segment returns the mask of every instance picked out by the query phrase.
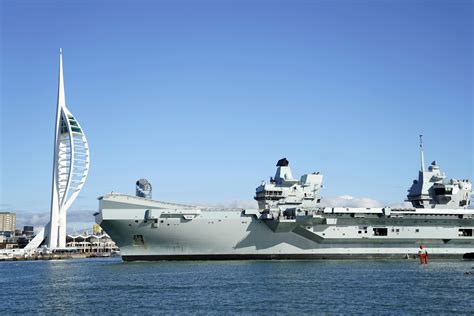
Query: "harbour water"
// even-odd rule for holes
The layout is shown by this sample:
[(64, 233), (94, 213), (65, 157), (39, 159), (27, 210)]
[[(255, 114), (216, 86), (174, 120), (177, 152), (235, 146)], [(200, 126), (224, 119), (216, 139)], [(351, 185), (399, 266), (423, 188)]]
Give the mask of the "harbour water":
[(2, 314), (109, 314), (113, 313), (128, 314), (182, 313), (217, 314), (270, 314), (281, 313), (285, 314), (346, 313), (385, 314), (389, 313), (430, 314), (451, 313), (474, 314), (474, 261), (433, 261), (426, 265), (420, 265), (417, 260), (383, 261), (286, 261), (150, 262), (121, 263), (120, 258), (97, 259), (45, 261), (11, 262), (0, 262), (0, 287), (2, 291)]

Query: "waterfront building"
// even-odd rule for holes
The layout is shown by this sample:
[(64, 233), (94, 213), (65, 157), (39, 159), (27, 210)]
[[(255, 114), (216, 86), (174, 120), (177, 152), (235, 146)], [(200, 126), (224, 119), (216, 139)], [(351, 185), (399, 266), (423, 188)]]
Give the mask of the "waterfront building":
[(12, 237), (2, 237), (0, 244), (0, 249), (13, 249), (18, 248), (18, 244), (16, 238)]
[(0, 235), (1, 236), (0, 241), (0, 249), (21, 249), (25, 247), (34, 237), (34, 226), (24, 226), (23, 229), (17, 229), (13, 232), (6, 232)]
[[(118, 247), (108, 234), (106, 234), (98, 224), (94, 224), (92, 234), (87, 231), (80, 233), (67, 234), (66, 239), (66, 247), (60, 251), (83, 254), (87, 256), (107, 256), (115, 253), (119, 251)], [(24, 249), (34, 237), (34, 226), (24, 226), (22, 233), (13, 234), (8, 236), (0, 235), (0, 249)]]
[(111, 254), (115, 252), (119, 251), (119, 249), (113, 241), (108, 234), (102, 232), (90, 234), (84, 232), (80, 234), (73, 234), (67, 235), (67, 244), (66, 244), (68, 248), (75, 248), (77, 252), (89, 255), (94, 254), (104, 255)]
[(23, 226), (23, 229), (22, 234), (26, 236), (30, 236), (34, 235), (34, 226)]
[(0, 212), (0, 233), (1, 235), (10, 236), (14, 234), (16, 227), (16, 213), (6, 212)]
[(60, 50), (59, 71), (59, 79), (57, 101), (56, 122), (54, 144), (54, 154), (52, 180), (51, 200), (50, 221), (24, 249), (31, 250), (38, 248), (45, 241), (49, 250), (66, 249), (66, 217), (67, 211), (77, 197), (83, 186), (87, 177), (89, 166), (89, 147), (85, 136), (79, 123), (66, 106), (64, 85), (62, 55), (62, 50)]

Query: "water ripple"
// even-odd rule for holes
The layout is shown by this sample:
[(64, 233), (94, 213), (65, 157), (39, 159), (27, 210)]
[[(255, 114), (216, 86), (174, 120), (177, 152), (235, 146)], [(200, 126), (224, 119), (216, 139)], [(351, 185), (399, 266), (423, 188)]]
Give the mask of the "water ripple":
[(10, 314), (109, 314), (113, 313), (124, 314), (256, 314), (401, 314), (474, 314), (474, 274), (466, 276), (465, 271), (473, 271), (474, 262), (464, 261), (434, 261), (424, 267), (413, 260), (395, 261), (252, 261), (121, 263), (119, 259), (88, 259), (83, 260), (19, 262), (0, 262), (0, 284), (3, 294), (2, 310)]

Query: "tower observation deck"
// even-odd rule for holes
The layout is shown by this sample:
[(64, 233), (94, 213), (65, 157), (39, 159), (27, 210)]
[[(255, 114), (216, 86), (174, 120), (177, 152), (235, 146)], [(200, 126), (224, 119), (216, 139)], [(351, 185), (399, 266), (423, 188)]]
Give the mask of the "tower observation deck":
[(25, 248), (27, 250), (37, 249), (45, 240), (50, 250), (66, 248), (66, 217), (67, 211), (77, 197), (83, 186), (87, 177), (89, 168), (89, 147), (85, 136), (79, 123), (66, 106), (65, 98), (62, 55), (62, 51), (60, 48), (59, 72), (59, 76), (54, 146), (54, 152), (50, 217), (50, 221)]

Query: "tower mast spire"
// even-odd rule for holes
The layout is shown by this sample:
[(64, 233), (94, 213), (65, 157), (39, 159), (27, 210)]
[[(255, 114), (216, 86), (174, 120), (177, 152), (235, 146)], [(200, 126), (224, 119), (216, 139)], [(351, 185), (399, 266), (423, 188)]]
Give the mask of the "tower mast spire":
[(60, 48), (59, 53), (59, 71), (58, 90), (58, 96), (57, 103), (58, 107), (64, 107), (65, 105), (65, 101), (64, 82), (63, 69), (62, 52), (62, 48)]
[(78, 121), (66, 107), (63, 70), (62, 49), (59, 50), (59, 70), (57, 104), (54, 145), (54, 154), (52, 176), (51, 205), (50, 221), (30, 242), (25, 248), (27, 250), (33, 250), (40, 246), (45, 239), (49, 249), (62, 249), (66, 247), (66, 235), (67, 211), (78, 195), (82, 188), (88, 175), (89, 165), (89, 147), (86, 138)]
[(420, 134), (419, 136), (420, 140), (420, 154), (421, 162), (420, 171), (423, 172), (424, 172), (424, 160), (423, 143), (423, 135)]

